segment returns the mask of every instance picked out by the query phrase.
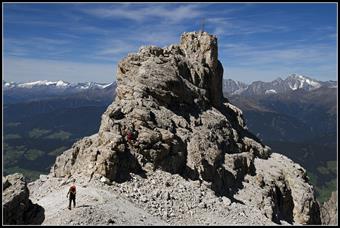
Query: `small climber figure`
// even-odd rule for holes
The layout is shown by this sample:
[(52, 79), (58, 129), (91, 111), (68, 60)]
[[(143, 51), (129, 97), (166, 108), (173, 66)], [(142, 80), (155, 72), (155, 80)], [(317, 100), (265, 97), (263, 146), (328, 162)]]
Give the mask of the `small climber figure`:
[(126, 134), (127, 140), (129, 144), (136, 143), (136, 140), (138, 136), (138, 132), (135, 129), (133, 124), (129, 126)]
[(71, 203), (73, 200), (73, 207), (76, 207), (76, 201), (75, 203), (76, 197), (76, 187), (74, 181), (71, 187), (70, 187), (66, 197), (70, 196), (69, 197), (69, 204), (68, 209), (71, 210)]
[(129, 132), (128, 130), (127, 139), (130, 144), (133, 139), (133, 134), (130, 130)]

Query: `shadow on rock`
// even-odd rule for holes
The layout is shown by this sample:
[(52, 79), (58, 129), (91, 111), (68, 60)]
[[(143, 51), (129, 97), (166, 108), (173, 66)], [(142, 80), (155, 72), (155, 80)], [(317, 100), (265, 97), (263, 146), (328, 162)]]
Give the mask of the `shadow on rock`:
[(31, 206), (24, 215), (24, 218), (25, 224), (34, 225), (38, 225), (42, 224), (45, 219), (45, 209), (41, 206), (37, 204), (32, 204)]

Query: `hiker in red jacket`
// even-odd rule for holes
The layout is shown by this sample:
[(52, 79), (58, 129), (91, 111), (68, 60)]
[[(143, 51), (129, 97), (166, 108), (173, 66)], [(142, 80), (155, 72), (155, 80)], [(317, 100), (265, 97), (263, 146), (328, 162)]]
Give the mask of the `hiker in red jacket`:
[(72, 210), (71, 209), (71, 203), (73, 200), (73, 206), (75, 207), (76, 205), (76, 201), (75, 203), (76, 197), (76, 187), (74, 183), (73, 184), (70, 188), (67, 194), (67, 198), (69, 195), (69, 204), (68, 209)]

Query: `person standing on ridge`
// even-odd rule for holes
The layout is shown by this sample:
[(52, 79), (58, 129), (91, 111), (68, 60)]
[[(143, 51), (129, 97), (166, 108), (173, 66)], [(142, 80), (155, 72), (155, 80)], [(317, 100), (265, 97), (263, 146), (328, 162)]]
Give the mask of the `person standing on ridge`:
[(73, 181), (73, 185), (70, 187), (66, 197), (68, 198), (69, 195), (69, 204), (68, 209), (71, 210), (71, 203), (73, 200), (73, 205), (74, 209), (76, 205), (75, 199), (76, 201), (76, 187)]

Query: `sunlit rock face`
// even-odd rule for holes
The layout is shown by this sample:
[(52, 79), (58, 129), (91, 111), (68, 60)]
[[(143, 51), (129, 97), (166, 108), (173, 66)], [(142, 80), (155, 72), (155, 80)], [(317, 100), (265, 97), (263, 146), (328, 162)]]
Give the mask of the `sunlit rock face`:
[[(50, 172), (57, 177), (61, 177), (80, 174), (85, 175), (90, 179), (94, 177), (104, 177), (112, 181), (126, 181), (131, 173), (152, 172), (157, 169), (182, 175), (188, 178), (209, 182), (216, 195), (232, 196), (242, 188), (250, 196), (260, 199), (258, 207), (265, 207), (264, 213), (274, 221), (284, 220), (293, 223), (309, 224), (319, 222), (319, 209), (305, 175), (305, 171), (285, 157), (270, 153), (271, 149), (249, 132), (242, 116), (242, 111), (223, 98), (222, 89), (223, 68), (218, 59), (217, 38), (205, 32), (190, 32), (182, 34), (179, 45), (173, 45), (163, 48), (152, 46), (141, 47), (138, 53), (130, 54), (119, 62), (116, 75), (117, 79), (116, 99), (107, 109), (103, 115), (98, 133), (80, 140), (57, 158)], [(251, 185), (269, 188), (258, 193), (251, 192)], [(133, 132), (133, 139), (129, 141), (127, 135)], [(260, 176), (265, 177), (261, 182), (257, 181)], [(271, 167), (272, 162), (277, 165)], [(295, 175), (295, 170), (300, 175)]]

